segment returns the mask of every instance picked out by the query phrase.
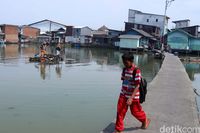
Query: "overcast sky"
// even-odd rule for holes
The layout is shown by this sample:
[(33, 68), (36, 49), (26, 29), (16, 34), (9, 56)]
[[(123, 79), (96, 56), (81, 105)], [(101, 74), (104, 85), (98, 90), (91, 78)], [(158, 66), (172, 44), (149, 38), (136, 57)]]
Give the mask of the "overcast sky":
[[(120, 30), (124, 30), (124, 22), (128, 20), (128, 9), (132, 9), (139, 10), (146, 13), (150, 13), (163, 15), (164, 13), (165, 0), (1, 0), (1, 4), (0, 13), (1, 11), (0, 20), (0, 24), (12, 24), (21, 25), (28, 24), (45, 19), (48, 19), (68, 25), (79, 26), (88, 26), (94, 29), (101, 27), (102, 25), (106, 25), (109, 28)], [(172, 2), (170, 7), (168, 7), (167, 14), (170, 18), (169, 28), (172, 27), (171, 21), (186, 19), (191, 19), (191, 25), (200, 25), (200, 0), (176, 0)]]

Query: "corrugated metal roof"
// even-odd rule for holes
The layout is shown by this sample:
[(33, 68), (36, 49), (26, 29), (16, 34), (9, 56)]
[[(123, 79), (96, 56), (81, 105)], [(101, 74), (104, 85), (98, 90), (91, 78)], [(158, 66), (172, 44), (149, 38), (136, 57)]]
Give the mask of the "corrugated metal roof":
[(176, 29), (168, 33), (168, 35), (178, 31), (183, 33), (191, 37), (196, 38), (198, 38), (194, 36), (185, 31), (181, 29)]
[(135, 35), (120, 35), (119, 38), (134, 39), (139, 39), (143, 36)]
[(108, 28), (104, 25), (97, 30), (101, 31), (108, 31)]
[(189, 19), (186, 19), (182, 20), (173, 21), (171, 22), (175, 23), (181, 22), (190, 21)]
[(132, 29), (144, 36), (150, 38), (155, 38), (153, 36), (146, 32), (145, 31), (133, 28)]
[(92, 31), (92, 34), (97, 35), (108, 35), (108, 32), (104, 31)]

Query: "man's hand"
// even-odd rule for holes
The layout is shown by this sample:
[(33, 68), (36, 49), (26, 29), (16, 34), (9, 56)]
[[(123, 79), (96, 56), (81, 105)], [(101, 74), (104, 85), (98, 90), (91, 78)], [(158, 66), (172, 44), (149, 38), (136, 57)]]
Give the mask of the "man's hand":
[(129, 105), (129, 107), (132, 103), (133, 99), (131, 98), (130, 97), (127, 101), (127, 105)]
[(130, 77), (124, 76), (123, 75), (122, 80), (130, 80)]

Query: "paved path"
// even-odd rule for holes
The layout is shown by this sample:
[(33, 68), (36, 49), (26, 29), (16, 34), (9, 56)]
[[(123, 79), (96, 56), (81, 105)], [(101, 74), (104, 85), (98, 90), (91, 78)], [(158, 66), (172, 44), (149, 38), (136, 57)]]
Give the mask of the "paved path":
[[(125, 129), (123, 133), (182, 133), (177, 127), (187, 127), (185, 128), (194, 127), (200, 127), (196, 105), (195, 96), (193, 89), (192, 84), (186, 72), (184, 67), (179, 59), (175, 56), (167, 53), (160, 70), (157, 75), (154, 79), (149, 85), (147, 98), (146, 102), (142, 105), (144, 109), (151, 121), (149, 128), (145, 130), (140, 129), (141, 124), (136, 119), (132, 117), (129, 110), (125, 119)], [(114, 124), (115, 120), (102, 131), (104, 133), (109, 133), (114, 132)], [(169, 132), (163, 130), (170, 126), (171, 131)], [(200, 133), (200, 128), (198, 132), (194, 133)], [(174, 125), (174, 129), (171, 128)], [(175, 132), (175, 128), (178, 130)]]

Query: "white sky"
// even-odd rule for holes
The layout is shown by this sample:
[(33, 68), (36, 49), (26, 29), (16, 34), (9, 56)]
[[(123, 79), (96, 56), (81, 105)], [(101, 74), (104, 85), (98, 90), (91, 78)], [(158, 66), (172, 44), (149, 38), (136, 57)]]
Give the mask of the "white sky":
[[(45, 19), (49, 19), (58, 22), (68, 25), (79, 26), (88, 26), (94, 29), (101, 27), (102, 25), (106, 25), (109, 28), (120, 30), (124, 30), (124, 22), (128, 20), (128, 9), (132, 9), (139, 10), (146, 13), (150, 13), (163, 15), (164, 13), (165, 0), (53, 0), (0, 0), (1, 5), (0, 10), (1, 15), (0, 16), (0, 24), (12, 24), (21, 25), (28, 24)], [(191, 25), (200, 25), (200, 0), (175, 0), (167, 10), (167, 14), (170, 18), (169, 29), (175, 24), (171, 24), (171, 21), (186, 19), (191, 19)]]

